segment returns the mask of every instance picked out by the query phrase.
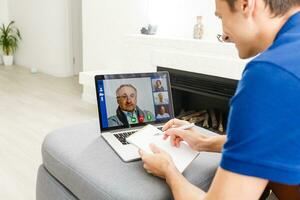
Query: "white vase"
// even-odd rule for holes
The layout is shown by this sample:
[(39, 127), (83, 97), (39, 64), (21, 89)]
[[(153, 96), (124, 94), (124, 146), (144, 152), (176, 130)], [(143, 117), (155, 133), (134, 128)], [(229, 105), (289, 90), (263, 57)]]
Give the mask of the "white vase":
[(204, 30), (204, 28), (202, 20), (202, 16), (197, 16), (197, 23), (194, 27), (194, 39), (202, 39), (204, 32), (203, 28)]
[(13, 55), (3, 55), (3, 62), (5, 66), (9, 66), (13, 65)]

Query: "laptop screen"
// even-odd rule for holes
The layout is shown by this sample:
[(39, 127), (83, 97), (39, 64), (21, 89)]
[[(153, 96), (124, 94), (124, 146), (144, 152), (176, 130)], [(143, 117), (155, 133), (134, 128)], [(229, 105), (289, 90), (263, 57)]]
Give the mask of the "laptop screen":
[(174, 117), (172, 97), (168, 72), (157, 72), (153, 73), (122, 74), (112, 75), (99, 75), (95, 77), (96, 83), (99, 117), (100, 118), (101, 130), (110, 130), (114, 129), (145, 125), (145, 124), (162, 123), (167, 121)]

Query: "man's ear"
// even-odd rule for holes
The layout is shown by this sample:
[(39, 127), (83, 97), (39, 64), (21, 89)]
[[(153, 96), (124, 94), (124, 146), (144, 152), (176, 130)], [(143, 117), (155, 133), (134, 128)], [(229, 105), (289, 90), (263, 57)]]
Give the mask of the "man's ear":
[(248, 17), (253, 15), (254, 13), (256, 2), (258, 0), (239, 0), (239, 3), (240, 4), (236, 5), (238, 10), (240, 10), (245, 17)]

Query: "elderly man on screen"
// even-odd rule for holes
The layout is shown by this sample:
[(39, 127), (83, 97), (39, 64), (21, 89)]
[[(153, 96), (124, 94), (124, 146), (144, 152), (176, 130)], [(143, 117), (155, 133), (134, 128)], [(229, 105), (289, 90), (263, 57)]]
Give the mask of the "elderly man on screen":
[(149, 111), (145, 110), (141, 110), (137, 105), (137, 91), (136, 89), (133, 85), (129, 84), (123, 84), (118, 87), (116, 91), (116, 100), (117, 98), (118, 107), (116, 111), (116, 115), (112, 116), (108, 118), (108, 123), (109, 127), (122, 126), (128, 127), (132, 124), (142, 123), (147, 122), (154, 121), (154, 115)]

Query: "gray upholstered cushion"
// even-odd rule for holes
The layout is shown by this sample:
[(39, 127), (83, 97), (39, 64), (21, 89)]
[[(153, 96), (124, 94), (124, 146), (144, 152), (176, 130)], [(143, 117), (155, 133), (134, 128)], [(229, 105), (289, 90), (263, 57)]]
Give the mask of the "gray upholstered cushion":
[(38, 173), (36, 188), (36, 199), (39, 200), (78, 200), (70, 191), (61, 184), (45, 169), (43, 165), (42, 164), (39, 168)]
[[(45, 140), (42, 148), (43, 162), (45, 166), (50, 173), (76, 196), (80, 199), (88, 200), (91, 199), (120, 199), (124, 200), (147, 199), (173, 199), (168, 187), (163, 180), (152, 176), (146, 173), (142, 167), (141, 161), (125, 163), (120, 159), (100, 136), (98, 120), (92, 121), (58, 130), (48, 135)], [(220, 160), (220, 155), (216, 153), (201, 153), (185, 171), (184, 174), (191, 182), (205, 190), (207, 190), (210, 184)]]

